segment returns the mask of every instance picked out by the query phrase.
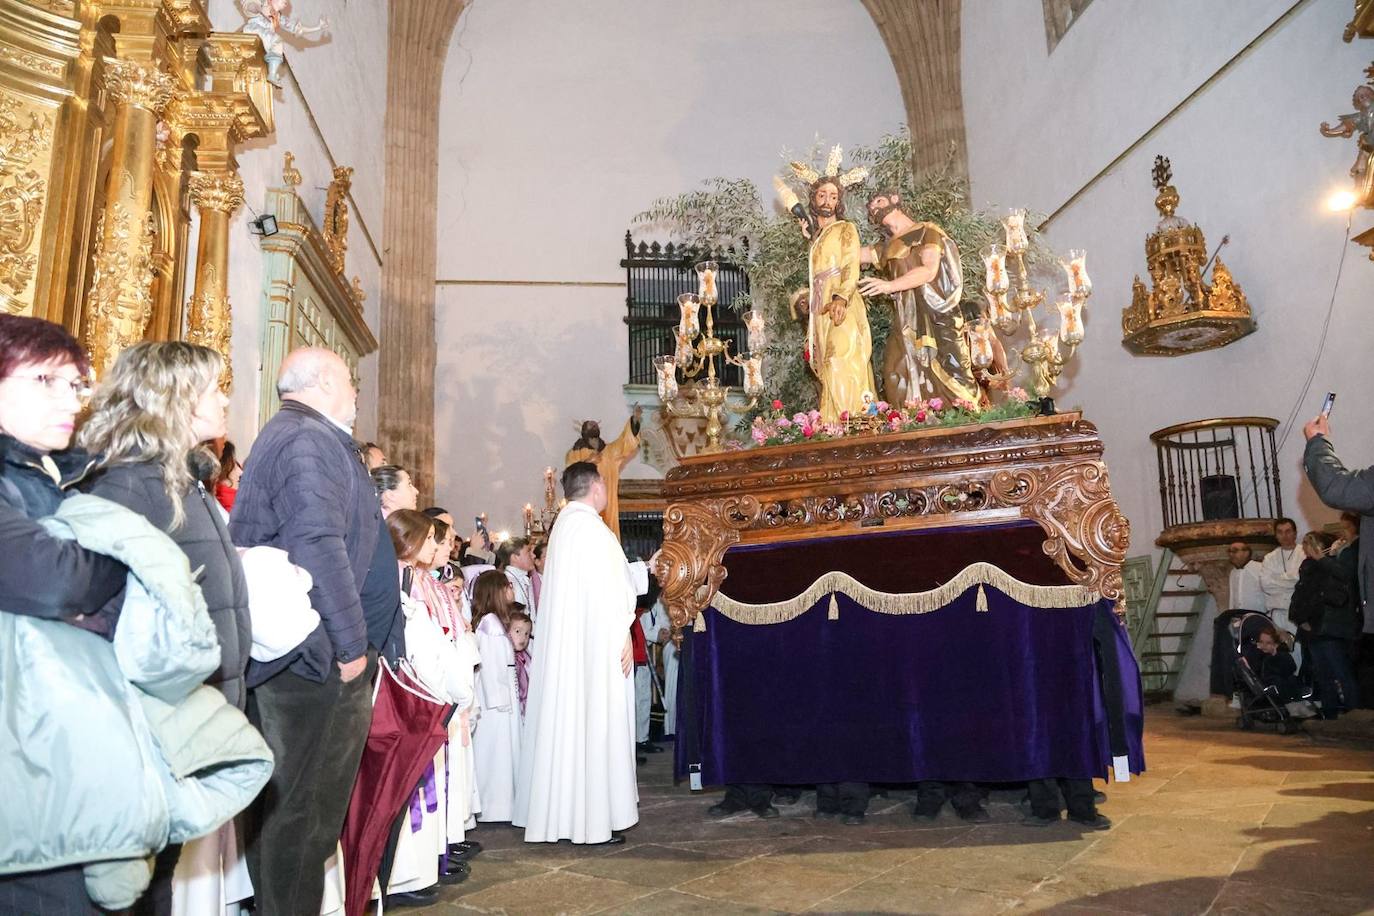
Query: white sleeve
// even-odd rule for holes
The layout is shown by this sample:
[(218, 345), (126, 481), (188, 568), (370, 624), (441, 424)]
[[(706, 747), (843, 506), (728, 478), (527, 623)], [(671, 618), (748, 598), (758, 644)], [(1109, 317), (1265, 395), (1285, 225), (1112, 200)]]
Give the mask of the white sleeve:
[(641, 560), (628, 564), (631, 583), (635, 590), (635, 595), (645, 595), (648, 591), (649, 583), (648, 578), (649, 574), (647, 564)]
[(509, 664), (509, 640), (504, 634), (492, 634), (479, 627), (476, 634), (482, 661), (479, 671), (481, 686), (482, 706), (508, 712), (512, 702), (510, 687)]

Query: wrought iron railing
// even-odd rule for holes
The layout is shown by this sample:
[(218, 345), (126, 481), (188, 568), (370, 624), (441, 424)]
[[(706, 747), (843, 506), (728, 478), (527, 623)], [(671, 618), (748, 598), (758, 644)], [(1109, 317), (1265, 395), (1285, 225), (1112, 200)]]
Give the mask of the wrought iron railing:
[(1168, 427), (1150, 434), (1157, 449), (1160, 494), (1165, 528), (1210, 521), (1233, 519), (1273, 519), (1283, 516), (1275, 439), (1277, 420), (1271, 418), (1243, 417), (1201, 420)]
[[(738, 264), (743, 260), (741, 251), (734, 248), (704, 253), (693, 248), (672, 244), (635, 242), (628, 231), (625, 236), (626, 256), (620, 263), (626, 270), (627, 296), (626, 322), (629, 336), (629, 383), (653, 385), (657, 380), (653, 360), (659, 355), (672, 355), (675, 350), (675, 330), (680, 318), (678, 295), (698, 292), (698, 278), (692, 266), (702, 260), (716, 260), (719, 264), (717, 283), (719, 302), (715, 307), (715, 336), (730, 341), (732, 354), (746, 348), (747, 335), (740, 315), (729, 307), (738, 296), (749, 292), (748, 276)], [(742, 384), (741, 368), (727, 364), (716, 367), (724, 384), (738, 386)]]

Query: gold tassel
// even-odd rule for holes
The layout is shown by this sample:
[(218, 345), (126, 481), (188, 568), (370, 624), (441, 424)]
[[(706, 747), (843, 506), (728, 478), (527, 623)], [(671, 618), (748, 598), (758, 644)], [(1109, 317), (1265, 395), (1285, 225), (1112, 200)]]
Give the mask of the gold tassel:
[(976, 611), (982, 613), (987, 613), (989, 610), (984, 584), (979, 584), (976, 600)]
[(706, 624), (703, 613), (699, 612), (694, 619), (693, 632), (702, 633), (706, 632)]
[(839, 620), (839, 610), (836, 593), (831, 592), (827, 620)]
[[(1092, 604), (1102, 596), (1096, 592), (1081, 586), (1039, 586), (1021, 582), (994, 565), (978, 562), (968, 566), (947, 583), (929, 591), (900, 594), (885, 593), (869, 588), (845, 573), (834, 571), (824, 574), (793, 599), (765, 604), (750, 604), (737, 601), (720, 592), (712, 602), (716, 610), (731, 620), (750, 625), (767, 625), (787, 622), (800, 616), (827, 596), (831, 596), (828, 619), (837, 619), (836, 593), (843, 593), (866, 608), (879, 613), (900, 615), (930, 613), (944, 608), (972, 587), (985, 585), (993, 587), (1017, 602), (1039, 609), (1073, 609)], [(985, 594), (978, 597), (978, 611), (987, 611)]]

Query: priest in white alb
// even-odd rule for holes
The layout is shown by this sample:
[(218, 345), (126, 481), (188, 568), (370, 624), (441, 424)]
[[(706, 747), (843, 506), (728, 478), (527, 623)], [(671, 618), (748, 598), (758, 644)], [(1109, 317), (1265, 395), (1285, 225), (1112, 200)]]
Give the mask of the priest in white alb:
[(591, 462), (575, 462), (563, 472), (562, 485), (568, 502), (557, 518), (548, 544), (536, 634), (538, 646), (531, 672), (513, 824), (525, 828), (525, 842), (555, 842), (566, 839), (579, 844), (623, 844), (620, 832), (638, 822), (635, 739), (635, 701), (630, 627), (635, 615), (636, 597), (648, 590), (648, 571), (644, 563), (627, 563), (618, 540), (600, 517), (607, 503), (607, 485)]

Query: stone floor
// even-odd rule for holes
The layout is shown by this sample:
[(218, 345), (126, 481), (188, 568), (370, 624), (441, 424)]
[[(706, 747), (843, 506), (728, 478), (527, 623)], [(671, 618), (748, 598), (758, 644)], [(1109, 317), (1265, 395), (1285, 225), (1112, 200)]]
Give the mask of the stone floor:
[(812, 819), (813, 794), (769, 821), (747, 814), (715, 822), (703, 816), (717, 794), (694, 795), (672, 784), (666, 753), (641, 769), (641, 821), (623, 847), (583, 849), (566, 844), (526, 846), (508, 826), (484, 826), (473, 835), (487, 846), (465, 884), (444, 890), (441, 903), (415, 912), (433, 916), (461, 913), (765, 913), (769, 912), (988, 913), (1031, 911), (1078, 913), (1354, 914), (1374, 909), (1374, 743), (1324, 737), (1238, 732), (1230, 722), (1176, 716), (1157, 706), (1147, 720), (1146, 750), (1150, 773), (1127, 784), (1111, 785), (1102, 811), (1115, 821), (1108, 832), (1087, 832), (1067, 821), (1049, 828), (1021, 827), (1015, 792), (995, 792), (989, 806), (992, 822), (970, 828), (948, 811), (928, 827), (911, 820), (905, 795), (873, 799), (865, 826), (850, 827)]

